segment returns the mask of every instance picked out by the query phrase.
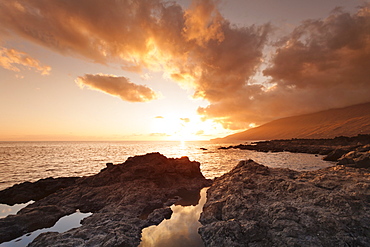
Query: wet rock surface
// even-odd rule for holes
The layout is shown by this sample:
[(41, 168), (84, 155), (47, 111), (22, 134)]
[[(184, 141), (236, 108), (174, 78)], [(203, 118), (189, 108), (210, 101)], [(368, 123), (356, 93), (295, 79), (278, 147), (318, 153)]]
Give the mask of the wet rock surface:
[[(109, 164), (99, 173), (93, 176), (77, 178), (71, 185), (58, 189), (54, 193), (46, 195), (17, 213), (0, 220), (0, 242), (8, 241), (29, 232), (54, 225), (57, 220), (63, 216), (73, 213), (78, 209), (82, 212), (92, 212), (93, 214), (82, 221), (82, 226), (63, 233), (43, 233), (28, 246), (139, 246), (142, 228), (155, 224), (159, 224), (162, 220), (171, 216), (172, 210), (167, 206), (180, 199), (179, 195), (185, 191), (200, 191), (202, 187), (210, 186), (211, 181), (204, 178), (200, 171), (200, 164), (185, 157), (177, 159), (170, 159), (158, 153), (152, 153), (147, 155), (131, 157), (125, 163), (117, 165)], [(7, 190), (16, 194), (17, 185)]]
[(269, 168), (249, 160), (240, 162), (232, 171), (216, 179), (211, 187), (207, 192), (207, 200), (200, 218), (202, 226), (199, 231), (206, 246), (370, 246), (370, 170), (366, 169), (341, 166), (341, 165), (310, 172), (299, 172), (287, 169), (275, 168)]

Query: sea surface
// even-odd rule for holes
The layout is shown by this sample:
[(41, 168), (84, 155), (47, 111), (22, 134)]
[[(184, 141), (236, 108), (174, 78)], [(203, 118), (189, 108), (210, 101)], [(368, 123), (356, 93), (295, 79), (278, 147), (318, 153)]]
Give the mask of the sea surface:
[(240, 143), (227, 143), (217, 144), (209, 142), (170, 142), (162, 141), (160, 142), (0, 142), (0, 190), (4, 189), (18, 183), (29, 181), (36, 181), (41, 178), (54, 177), (85, 176), (96, 174), (110, 162), (116, 164), (123, 163), (129, 157), (154, 152), (159, 152), (167, 157), (176, 158), (184, 156), (188, 156), (190, 160), (194, 160), (200, 162), (201, 171), (206, 178), (213, 178), (218, 177), (232, 169), (240, 160), (251, 159), (261, 164), (273, 167), (284, 167), (302, 171), (307, 170), (313, 170), (333, 165), (333, 163), (327, 162), (322, 160), (322, 156), (317, 156), (310, 154), (301, 154), (285, 152), (279, 153), (266, 153), (237, 149), (219, 150), (218, 147), (239, 144)]
[[(235, 149), (220, 150), (219, 147), (240, 144), (238, 143), (227, 143), (217, 144), (209, 142), (0, 142), (0, 190), (25, 181), (35, 181), (42, 178), (53, 177), (86, 176), (96, 174), (109, 163), (119, 164), (124, 162), (129, 157), (154, 152), (158, 152), (168, 157), (177, 158), (184, 156), (188, 156), (190, 160), (198, 161), (202, 172), (206, 178), (213, 178), (218, 177), (229, 171), (242, 160), (250, 159), (270, 167), (280, 167), (293, 169), (301, 171), (318, 169), (333, 165), (333, 163), (322, 160), (322, 156), (307, 154), (301, 154), (285, 152), (279, 153), (266, 153)], [(164, 246), (172, 247), (173, 246), (180, 247), (184, 246), (203, 247), (203, 244), (197, 232), (200, 225), (198, 221), (203, 206), (206, 200), (206, 187), (200, 192), (201, 198), (197, 206), (189, 206), (171, 205), (173, 213), (170, 220), (165, 220), (157, 226), (153, 226), (143, 229), (141, 247)], [(12, 247), (25, 246), (42, 232), (51, 231), (63, 232), (81, 225), (80, 220), (92, 214), (77, 212), (63, 217), (53, 227), (38, 230), (8, 242), (0, 244), (1, 247)], [(10, 214), (14, 214), (21, 209), (34, 201), (23, 204), (17, 204), (10, 206), (0, 203), (0, 219)]]

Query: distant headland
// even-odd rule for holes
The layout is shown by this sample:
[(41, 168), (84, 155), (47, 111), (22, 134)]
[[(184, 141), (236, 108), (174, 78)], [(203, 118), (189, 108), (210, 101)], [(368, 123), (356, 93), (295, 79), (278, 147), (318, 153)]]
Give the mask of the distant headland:
[(278, 119), (248, 130), (221, 138), (211, 140), (216, 142), (258, 140), (290, 139), (293, 138), (308, 138), (312, 139), (325, 138), (333, 138), (339, 136), (344, 136), (351, 137), (360, 134), (370, 134), (370, 102), (346, 107), (327, 110), (314, 113)]

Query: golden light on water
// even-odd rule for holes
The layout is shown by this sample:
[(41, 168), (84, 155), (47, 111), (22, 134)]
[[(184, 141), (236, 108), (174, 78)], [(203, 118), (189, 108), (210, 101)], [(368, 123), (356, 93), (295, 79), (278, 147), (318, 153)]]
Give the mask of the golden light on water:
[(196, 206), (187, 206), (175, 205), (171, 206), (173, 213), (170, 219), (162, 221), (158, 226), (151, 226), (143, 229), (142, 234), (142, 241), (139, 247), (166, 246), (203, 246), (202, 240), (198, 234), (198, 229), (201, 225), (198, 220), (203, 207), (206, 201), (206, 193), (207, 189), (205, 188), (201, 190), (201, 198)]

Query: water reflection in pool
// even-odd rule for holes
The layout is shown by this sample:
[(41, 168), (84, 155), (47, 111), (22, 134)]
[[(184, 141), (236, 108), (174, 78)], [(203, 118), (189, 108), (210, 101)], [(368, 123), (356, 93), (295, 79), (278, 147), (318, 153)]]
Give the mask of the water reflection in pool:
[(203, 207), (206, 201), (206, 192), (208, 188), (203, 188), (200, 192), (200, 198), (199, 203), (195, 206), (187, 206), (175, 205), (171, 206), (173, 213), (170, 219), (162, 221), (158, 226), (151, 226), (143, 229), (142, 236), (142, 241), (139, 247), (165, 246), (168, 247), (186, 247), (190, 246), (195, 247), (199, 247), (204, 246), (199, 234), (198, 233), (198, 229), (201, 225), (198, 220)]
[(73, 228), (81, 226), (81, 220), (91, 215), (93, 213), (81, 213), (78, 209), (76, 212), (70, 215), (65, 216), (59, 219), (53, 227), (40, 229), (30, 233), (23, 235), (23, 236), (8, 242), (0, 243), (0, 247), (22, 247), (26, 246), (33, 241), (36, 237), (42, 233), (47, 232), (65, 232)]
[(30, 200), (32, 201), (26, 202), (28, 203), (15, 204), (11, 206), (9, 205), (4, 204), (0, 204), (0, 219), (3, 218), (7, 217), (8, 215), (15, 214), (21, 209), (27, 206), (28, 205), (33, 203), (34, 201)]

